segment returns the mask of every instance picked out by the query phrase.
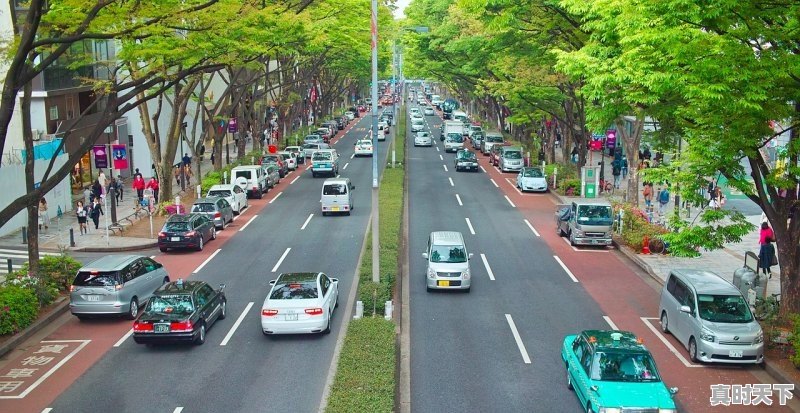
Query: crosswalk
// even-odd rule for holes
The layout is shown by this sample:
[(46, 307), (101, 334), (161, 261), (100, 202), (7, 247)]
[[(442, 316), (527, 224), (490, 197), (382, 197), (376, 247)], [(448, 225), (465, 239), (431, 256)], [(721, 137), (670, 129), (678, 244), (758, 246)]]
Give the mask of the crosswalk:
[[(0, 248), (0, 273), (5, 274), (9, 273), (8, 260), (11, 259), (12, 266), (11, 264), (12, 271), (19, 270), (28, 260), (28, 251), (23, 249), (18, 249)], [(41, 258), (47, 256), (57, 256), (61, 254), (57, 253), (39, 251), (39, 257)]]

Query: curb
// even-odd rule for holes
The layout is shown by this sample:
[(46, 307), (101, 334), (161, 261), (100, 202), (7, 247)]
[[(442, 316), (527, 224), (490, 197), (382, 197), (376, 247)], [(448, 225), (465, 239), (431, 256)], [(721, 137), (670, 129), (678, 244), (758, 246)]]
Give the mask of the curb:
[(14, 335), (8, 340), (0, 346), (0, 357), (4, 356), (45, 327), (51, 323), (57, 318), (68, 311), (69, 307), (69, 299), (66, 297), (61, 297), (61, 302), (31, 325), (20, 332)]
[(152, 248), (156, 248), (158, 245), (157, 241), (144, 244), (130, 246), (114, 247), (81, 247), (69, 248), (73, 251), (88, 252), (117, 252), (134, 251)]

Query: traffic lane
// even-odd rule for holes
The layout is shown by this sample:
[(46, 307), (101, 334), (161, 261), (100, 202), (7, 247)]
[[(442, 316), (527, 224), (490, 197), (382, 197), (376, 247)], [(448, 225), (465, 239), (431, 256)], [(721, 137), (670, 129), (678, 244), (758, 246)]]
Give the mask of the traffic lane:
[[(687, 367), (661, 339), (668, 341), (684, 359), (688, 361), (688, 354), (682, 344), (668, 334), (661, 334), (657, 319), (660, 290), (656, 290), (629, 267), (634, 264), (614, 253), (598, 252), (597, 248), (579, 247), (577, 252), (555, 233), (554, 203), (546, 197), (529, 194), (520, 195), (510, 187), (500, 187), (516, 203), (523, 213), (541, 233), (541, 237), (562, 260), (581, 283), (591, 297), (619, 328), (633, 332), (644, 339), (647, 346), (656, 359), (666, 384), (682, 388), (675, 398), (681, 407), (690, 411), (709, 410), (710, 384), (749, 384), (761, 382), (749, 370), (760, 371), (760, 367), (746, 367), (719, 365), (697, 365), (700, 367)], [(498, 178), (504, 175), (493, 168), (488, 170), (490, 175)], [(758, 407), (751, 407), (746, 411), (751, 411)], [(728, 410), (737, 408), (731, 405)], [(648, 324), (655, 328), (655, 333)]]

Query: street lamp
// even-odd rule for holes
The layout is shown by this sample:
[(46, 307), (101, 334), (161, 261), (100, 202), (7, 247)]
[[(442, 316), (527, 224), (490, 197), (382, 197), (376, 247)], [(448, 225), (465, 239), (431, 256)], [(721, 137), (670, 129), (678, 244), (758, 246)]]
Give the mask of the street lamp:
[(378, 77), (377, 72), (378, 68), (377, 53), (378, 31), (377, 19), (378, 9), (378, 0), (371, 0), (371, 59), (372, 71), (371, 75), (372, 81), (371, 90), (372, 106), (371, 104), (372, 118), (372, 136), (374, 155), (372, 158), (372, 177), (373, 177), (371, 198), (372, 208), (371, 232), (372, 234), (372, 280), (377, 283), (380, 281), (379, 248), (379, 206), (378, 157), (378, 116), (377, 112), (378, 100)]

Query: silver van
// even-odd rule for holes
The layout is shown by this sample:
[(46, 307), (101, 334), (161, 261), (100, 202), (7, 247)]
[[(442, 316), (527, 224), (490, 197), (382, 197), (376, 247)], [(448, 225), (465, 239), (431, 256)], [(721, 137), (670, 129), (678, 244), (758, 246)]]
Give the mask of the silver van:
[(472, 254), (467, 252), (463, 236), (460, 232), (448, 231), (438, 231), (430, 233), (426, 251), (422, 255), (427, 261), (425, 278), (428, 292), (434, 289), (462, 289), (469, 293), (471, 286), (471, 279), (470, 268), (468, 260), (472, 258)]
[(755, 319), (744, 297), (731, 283), (710, 271), (690, 269), (672, 270), (661, 293), (659, 309), (661, 327), (664, 332), (669, 332), (688, 349), (691, 361), (746, 364), (762, 363), (764, 359), (763, 331)]
[(353, 199), (352, 192), (355, 188), (352, 184), (349, 178), (331, 178), (325, 180), (322, 187), (322, 191), (320, 203), (323, 216), (333, 213), (342, 212), (349, 216), (353, 208)]
[(135, 255), (107, 255), (86, 265), (79, 270), (70, 288), (70, 311), (80, 319), (93, 315), (123, 314), (129, 319), (135, 319), (139, 312), (139, 307), (145, 304), (157, 288), (170, 281), (167, 272), (161, 264), (147, 257)]

